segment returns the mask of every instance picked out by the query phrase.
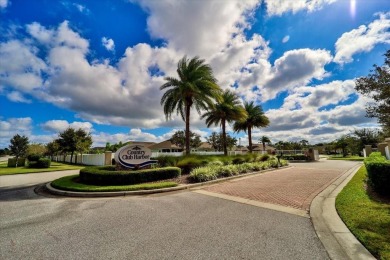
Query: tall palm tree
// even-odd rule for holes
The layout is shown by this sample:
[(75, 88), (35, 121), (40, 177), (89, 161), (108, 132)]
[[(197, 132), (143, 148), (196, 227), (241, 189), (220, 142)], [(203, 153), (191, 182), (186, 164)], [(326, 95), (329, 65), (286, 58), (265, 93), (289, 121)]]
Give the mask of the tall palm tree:
[(160, 102), (163, 107), (167, 119), (171, 118), (172, 113), (180, 114), (185, 123), (185, 130), (186, 142), (185, 147), (187, 156), (190, 152), (190, 111), (194, 105), (199, 114), (201, 110), (206, 110), (214, 105), (214, 101), (220, 99), (221, 88), (217, 85), (217, 81), (214, 76), (211, 68), (204, 60), (196, 57), (189, 59), (185, 56), (178, 62), (177, 71), (179, 78), (169, 77), (164, 78), (166, 82), (160, 87), (160, 90), (168, 89), (163, 95)]
[(224, 153), (224, 155), (227, 155), (226, 129), (226, 124), (236, 120), (243, 120), (247, 117), (247, 113), (240, 103), (239, 96), (229, 90), (225, 90), (222, 95), (222, 99), (215, 104), (215, 106), (210, 109), (204, 114), (202, 115), (202, 119), (206, 117), (206, 123), (209, 128), (212, 124), (216, 125), (220, 124), (222, 128), (222, 138)]
[(265, 146), (266, 144), (270, 144), (271, 143), (270, 139), (266, 136), (262, 136), (260, 139), (261, 144), (262, 142), (263, 147), (263, 151), (265, 151)]
[(233, 127), (234, 131), (237, 132), (242, 131), (247, 132), (248, 136), (249, 146), (249, 151), (251, 154), (252, 150), (252, 128), (255, 127), (259, 128), (261, 127), (265, 127), (269, 125), (269, 120), (267, 116), (265, 116), (262, 107), (259, 105), (255, 105), (253, 101), (249, 102), (244, 102), (244, 107), (248, 115), (248, 117), (244, 120), (236, 121)]

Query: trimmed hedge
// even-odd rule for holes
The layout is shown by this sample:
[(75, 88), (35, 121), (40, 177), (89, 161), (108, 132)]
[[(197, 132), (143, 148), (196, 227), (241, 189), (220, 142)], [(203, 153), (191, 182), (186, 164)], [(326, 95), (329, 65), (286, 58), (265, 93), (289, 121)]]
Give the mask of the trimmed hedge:
[(388, 160), (378, 152), (374, 152), (367, 158), (364, 161), (367, 170), (368, 178), (368, 182), (371, 187), (378, 193), (382, 195), (390, 195), (390, 161)]
[(36, 161), (29, 161), (28, 166), (28, 168), (50, 168), (51, 164), (51, 160), (47, 158), (40, 158)]
[(136, 170), (116, 171), (114, 166), (105, 166), (103, 167), (86, 167), (80, 170), (80, 181), (81, 183), (97, 185), (126, 185), (157, 181), (179, 177), (181, 174), (180, 168), (174, 167), (169, 167), (152, 169), (140, 170)]
[[(8, 161), (7, 167), (16, 167), (16, 158), (9, 158)], [(18, 158), (18, 167), (24, 167), (26, 163), (26, 159), (24, 158)]]
[(294, 155), (283, 155), (282, 158), (288, 160), (309, 160), (311, 159), (307, 156), (302, 154), (298, 154)]
[(27, 156), (28, 161), (38, 161), (41, 157), (41, 155), (35, 154), (31, 154)]

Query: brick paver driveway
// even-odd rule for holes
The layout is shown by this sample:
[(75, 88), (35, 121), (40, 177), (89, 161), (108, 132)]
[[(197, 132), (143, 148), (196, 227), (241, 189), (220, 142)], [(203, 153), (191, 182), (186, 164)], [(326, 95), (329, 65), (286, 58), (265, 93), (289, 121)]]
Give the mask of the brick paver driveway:
[(294, 163), (290, 164), (292, 167), (266, 173), (247, 178), (240, 179), (211, 186), (204, 188), (205, 191), (227, 195), (257, 201), (285, 206), (307, 211), (309, 210), (310, 204), (314, 197), (318, 194), (344, 173), (344, 172), (360, 163), (356, 162), (338, 161), (332, 161), (322, 160), (318, 162), (306, 163)]

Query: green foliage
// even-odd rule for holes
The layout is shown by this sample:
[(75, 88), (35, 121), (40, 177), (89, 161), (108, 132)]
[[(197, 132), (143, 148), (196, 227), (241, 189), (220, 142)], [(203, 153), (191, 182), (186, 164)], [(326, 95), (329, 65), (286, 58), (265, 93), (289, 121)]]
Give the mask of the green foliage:
[(379, 123), (385, 128), (390, 128), (390, 93), (389, 89), (390, 69), (390, 49), (385, 54), (385, 61), (382, 67), (374, 65), (374, 69), (371, 74), (366, 77), (362, 77), (357, 79), (355, 89), (361, 94), (370, 98), (376, 102), (370, 102), (366, 108), (366, 112), (368, 117), (378, 118)]
[(41, 155), (39, 154), (29, 154), (27, 157), (28, 161), (38, 161), (41, 157)]
[(298, 154), (294, 155), (287, 155), (282, 157), (286, 160), (292, 161), (290, 160), (304, 160), (306, 161), (310, 159), (309, 157), (303, 154)]
[[(193, 170), (190, 175), (191, 180), (195, 182), (201, 182), (213, 180), (224, 177), (228, 177), (240, 174), (263, 170), (273, 167), (273, 168), (277, 168), (278, 164), (277, 160), (273, 159), (266, 162), (258, 162), (238, 164), (231, 165), (217, 166), (216, 165), (210, 166), (200, 167)], [(288, 165), (288, 162), (284, 160), (281, 160), (282, 167)]]
[(362, 166), (352, 179), (336, 198), (336, 208), (338, 213), (344, 222), (351, 231), (366, 248), (378, 259), (390, 259), (390, 204), (378, 200), (368, 194), (365, 188), (365, 181), (367, 177), (366, 167)]
[[(206, 138), (207, 142), (212, 146), (215, 151), (223, 151), (223, 135), (224, 134), (220, 133), (213, 132), (210, 136)], [(228, 150), (230, 150), (236, 145), (237, 141), (237, 139), (232, 137), (228, 134), (226, 134), (226, 143)]]
[(181, 172), (180, 168), (174, 167), (158, 168), (154, 169), (140, 170), (134, 171), (130, 170), (124, 171), (115, 171), (113, 165), (109, 167), (87, 167), (80, 170), (80, 181), (85, 184), (104, 185), (125, 185), (142, 183), (162, 180), (167, 179), (176, 178), (180, 176)]
[(15, 155), (17, 164), (14, 166), (21, 166), (18, 162), (18, 158), (26, 155), (29, 142), (28, 137), (24, 136), (19, 136), (21, 135), (17, 134), (10, 140), (10, 147), (9, 145), (10, 153), (13, 155)]
[(51, 164), (51, 160), (47, 158), (39, 158), (38, 160), (34, 161), (29, 161), (28, 166), (30, 168), (50, 168)]
[(222, 95), (222, 98), (213, 106), (208, 108), (207, 113), (203, 114), (201, 118), (206, 118), (206, 124), (208, 128), (212, 125), (216, 125), (214, 126), (220, 125), (222, 128), (222, 143), (224, 155), (227, 155), (227, 145), (226, 128), (226, 124), (236, 120), (244, 120), (247, 116), (247, 112), (242, 106), (238, 95), (228, 90), (225, 90)]
[(198, 57), (189, 59), (185, 56), (178, 62), (177, 71), (179, 78), (169, 77), (165, 77), (165, 83), (160, 88), (160, 90), (166, 90), (161, 99), (161, 104), (167, 119), (169, 119), (173, 113), (180, 114), (183, 120), (186, 124), (185, 130), (186, 136), (186, 146), (185, 144), (186, 155), (190, 155), (190, 112), (192, 107), (195, 107), (199, 114), (201, 110), (205, 110), (214, 105), (212, 101), (220, 99), (221, 90), (217, 83), (217, 81), (213, 74), (211, 67)]
[(267, 161), (270, 157), (271, 156), (267, 153), (262, 155), (261, 156), (259, 159), (259, 161)]
[[(185, 132), (180, 130), (174, 133), (170, 140), (172, 144), (174, 144), (179, 147), (184, 149), (186, 141)], [(190, 131), (190, 147), (192, 148), (196, 148), (200, 146), (201, 144), (201, 142), (200, 135), (197, 134)]]
[(168, 156), (169, 155), (165, 156), (160, 156), (155, 159), (158, 161), (158, 165), (161, 167), (165, 167), (176, 166), (177, 162), (178, 161), (180, 157), (172, 156)]
[(46, 146), (42, 144), (36, 143), (32, 144), (29, 144), (27, 150), (27, 155), (29, 155), (31, 154), (43, 156), (47, 151)]
[(264, 127), (268, 126), (270, 122), (267, 116), (265, 116), (262, 108), (260, 105), (256, 105), (253, 101), (249, 102), (244, 102), (244, 107), (246, 111), (248, 116), (244, 118), (241, 120), (236, 121), (233, 126), (234, 131), (237, 132), (242, 131), (247, 132), (248, 136), (249, 146), (249, 150), (251, 154), (252, 150), (252, 128), (255, 127), (257, 128)]
[(67, 129), (59, 134), (59, 139), (56, 140), (59, 146), (61, 151), (65, 153), (71, 153), (71, 162), (73, 157), (74, 152), (78, 152), (82, 153), (89, 150), (92, 144), (92, 139), (91, 134), (86, 132), (85, 130), (81, 129), (76, 130), (72, 128), (67, 128)]
[(62, 190), (74, 191), (79, 192), (101, 192), (124, 191), (148, 190), (149, 190), (173, 187), (179, 185), (175, 182), (164, 182), (150, 183), (146, 183), (131, 185), (126, 185), (104, 186), (90, 185), (81, 183), (78, 181), (79, 177), (78, 175), (69, 176), (63, 177), (52, 182), (51, 185), (55, 188)]
[(9, 158), (8, 161), (7, 167), (24, 167), (26, 163), (26, 162), (25, 158), (17, 158), (19, 159), (13, 158)]
[(368, 182), (373, 189), (380, 194), (385, 195), (390, 195), (390, 161), (388, 160), (378, 152), (373, 152), (369, 157), (364, 160), (368, 175)]
[(180, 168), (181, 168), (183, 174), (188, 174), (190, 173), (192, 169), (199, 167), (204, 166), (208, 164), (208, 159), (204, 157), (204, 158), (201, 157), (187, 156), (177, 162), (176, 166)]

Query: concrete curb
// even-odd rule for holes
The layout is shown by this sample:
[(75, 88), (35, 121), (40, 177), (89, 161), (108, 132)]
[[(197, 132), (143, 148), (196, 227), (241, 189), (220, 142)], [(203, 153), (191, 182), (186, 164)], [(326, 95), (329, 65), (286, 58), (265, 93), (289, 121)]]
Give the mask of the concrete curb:
[(253, 176), (260, 174), (263, 174), (270, 171), (274, 171), (286, 169), (292, 166), (285, 166), (283, 167), (275, 168), (259, 171), (261, 172), (255, 172), (238, 175), (206, 182), (191, 184), (184, 185), (180, 185), (175, 187), (159, 189), (150, 190), (130, 191), (106, 192), (78, 192), (62, 190), (57, 189), (51, 186), (51, 182), (46, 184), (46, 188), (51, 194), (63, 196), (74, 197), (90, 198), (99, 197), (108, 197), (129, 196), (133, 196), (146, 195), (177, 191), (183, 190), (187, 190), (203, 186), (210, 185), (231, 180), (241, 178)]
[(310, 207), (310, 214), (314, 228), (319, 238), (327, 251), (330, 258), (333, 259), (351, 259), (355, 260), (359, 259), (366, 260), (376, 259), (355, 237), (340, 218), (335, 207), (335, 201), (337, 196), (352, 178), (361, 166), (362, 162), (347, 171), (317, 196), (313, 200)]

